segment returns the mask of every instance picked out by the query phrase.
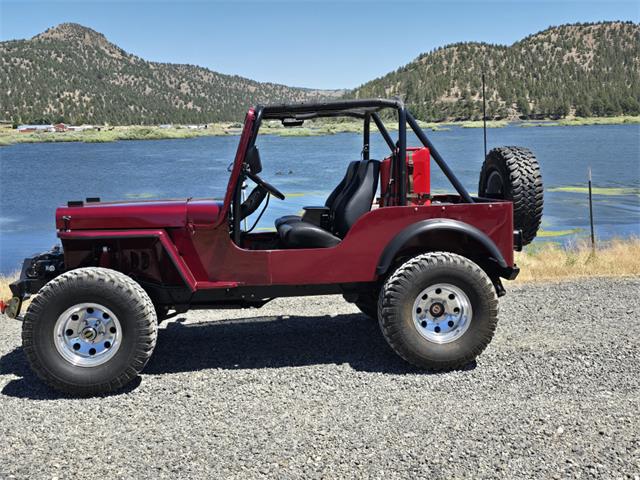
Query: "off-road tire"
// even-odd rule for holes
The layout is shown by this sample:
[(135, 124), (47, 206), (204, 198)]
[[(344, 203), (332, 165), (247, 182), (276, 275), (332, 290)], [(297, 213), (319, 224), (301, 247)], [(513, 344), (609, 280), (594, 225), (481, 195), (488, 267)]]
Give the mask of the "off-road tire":
[[(147, 363), (154, 349), (157, 336), (157, 319), (153, 303), (141, 286), (129, 277), (119, 272), (103, 268), (89, 267), (69, 271), (53, 279), (41, 289), (30, 304), (25, 316), (22, 331), (23, 348), (31, 368), (44, 382), (55, 389), (76, 396), (86, 396), (102, 394), (118, 390), (137, 377)], [(96, 302), (110, 309), (118, 317), (122, 330), (122, 338), (118, 351), (107, 362), (97, 366), (83, 367), (74, 365), (62, 357), (54, 343), (54, 326), (59, 316), (69, 308), (84, 302)]]
[[(540, 226), (543, 210), (543, 184), (539, 164), (535, 156), (529, 149), (515, 146), (506, 146), (492, 149), (487, 155), (481, 169), (478, 191), (480, 197), (498, 198), (513, 201), (514, 229), (522, 231), (522, 244), (526, 245), (532, 242), (536, 235)], [(499, 177), (502, 187), (497, 189), (495, 182)], [(499, 175), (491, 181), (493, 175)]]
[[(458, 369), (468, 364), (478, 356), (490, 342), (496, 329), (498, 316), (498, 299), (491, 281), (487, 275), (478, 265), (466, 258), (459, 255), (445, 252), (434, 252), (417, 256), (400, 266), (387, 280), (380, 293), (378, 306), (380, 327), (385, 338), (393, 350), (406, 361), (418, 367), (433, 371), (440, 371)], [(441, 283), (451, 284), (462, 290), (471, 302), (473, 314), (467, 329), (460, 337), (448, 343), (436, 343), (428, 340), (421, 335), (413, 319), (413, 305), (418, 295), (426, 288)]]

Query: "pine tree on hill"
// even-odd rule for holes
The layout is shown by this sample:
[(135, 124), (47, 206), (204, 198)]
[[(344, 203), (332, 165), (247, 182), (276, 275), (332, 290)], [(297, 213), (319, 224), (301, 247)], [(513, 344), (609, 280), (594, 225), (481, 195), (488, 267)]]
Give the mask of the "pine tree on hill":
[(197, 66), (150, 62), (128, 53), (108, 41), (102, 34), (77, 24), (61, 24), (30, 39), (0, 42), (0, 117), (19, 123), (51, 122), (129, 124), (200, 123), (219, 121), (241, 121), (249, 105), (336, 98), (342, 95), (353, 98), (402, 96), (417, 118), (430, 121), (479, 119), (481, 115), (481, 73), (486, 72), (488, 113), (491, 118), (556, 118), (574, 113), (580, 116), (640, 115), (640, 25), (629, 22), (602, 22), (551, 27), (508, 46), (466, 42), (438, 48), (384, 76), (371, 81), (351, 91), (326, 91), (296, 88), (270, 83), (262, 83), (237, 76), (225, 75)]

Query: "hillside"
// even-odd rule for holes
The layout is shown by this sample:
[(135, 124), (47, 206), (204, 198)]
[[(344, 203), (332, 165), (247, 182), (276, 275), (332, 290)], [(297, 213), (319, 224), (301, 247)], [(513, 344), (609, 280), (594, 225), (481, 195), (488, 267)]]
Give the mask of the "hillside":
[(354, 90), (348, 95), (361, 97), (401, 95), (416, 115), (425, 120), (453, 120), (482, 118), (481, 75), (484, 63), (486, 73), (488, 116), (495, 118), (545, 118), (562, 117), (571, 113), (580, 116), (607, 116), (623, 114), (636, 115), (640, 112), (640, 25), (632, 23), (605, 22), (594, 24), (581, 24), (552, 27), (508, 46), (479, 43), (459, 43), (440, 48), (421, 56), (396, 71), (369, 82)]
[(0, 42), (0, 118), (20, 122), (49, 122), (62, 120), (73, 123), (147, 124), (170, 123), (194, 123), (227, 120), (241, 120), (249, 104), (288, 101), (302, 101), (342, 93), (295, 88), (277, 84), (256, 82), (242, 77), (226, 75), (196, 66), (149, 62), (128, 53), (110, 42), (101, 34), (77, 24), (62, 24), (28, 40)]
[[(587, 116), (640, 115), (640, 26), (632, 23), (605, 22), (552, 27), (508, 46), (473, 43), (452, 44), (422, 55), (407, 65), (345, 94), (351, 97), (403, 96), (416, 116), (424, 120), (457, 120), (478, 119), (481, 115), (481, 74), (484, 63), (487, 82), (488, 115), (493, 118), (549, 118), (569, 115)], [(242, 77), (221, 74), (198, 66), (150, 62), (128, 53), (110, 42), (101, 34), (77, 24), (62, 24), (30, 39), (0, 42), (0, 119), (21, 123), (50, 122), (132, 124), (187, 123), (241, 120), (249, 104), (305, 100), (342, 96), (345, 91), (319, 91), (258, 82)]]

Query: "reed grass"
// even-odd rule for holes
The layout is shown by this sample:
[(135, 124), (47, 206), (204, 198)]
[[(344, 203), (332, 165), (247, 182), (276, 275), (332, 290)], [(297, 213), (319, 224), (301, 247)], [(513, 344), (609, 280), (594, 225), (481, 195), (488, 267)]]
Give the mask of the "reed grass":
[[(209, 136), (238, 135), (242, 130), (238, 123), (210, 123), (206, 129), (191, 129), (184, 126), (174, 126), (170, 128), (162, 128), (158, 126), (116, 126), (104, 127), (100, 130), (90, 130), (78, 132), (44, 132), (20, 133), (12, 129), (0, 129), (0, 147), (20, 143), (40, 143), (75, 142), (100, 143), (127, 140), (185, 139)], [(304, 126), (297, 128), (285, 128), (278, 122), (265, 122), (261, 129), (261, 134), (296, 137), (330, 135), (341, 133), (361, 133), (363, 123), (350, 120), (342, 121), (313, 120), (305, 122)], [(620, 116), (614, 117), (570, 118), (553, 121), (525, 122), (519, 124), (523, 127), (637, 124), (640, 123), (640, 116)], [(465, 128), (483, 128), (483, 121), (432, 122), (417, 121), (422, 130), (445, 131), (454, 126)], [(510, 124), (505, 120), (487, 120), (487, 128), (501, 128)], [(385, 124), (389, 131), (395, 131), (398, 127), (397, 122), (387, 120)], [(371, 132), (377, 132), (376, 125), (371, 124)]]
[(640, 124), (640, 116), (614, 116), (612, 117), (573, 117), (553, 120), (553, 121), (546, 120), (526, 122), (519, 123), (521, 127), (543, 127), (566, 126), (608, 125)]
[(12, 296), (11, 292), (9, 288), (9, 284), (16, 280), (19, 275), (18, 271), (13, 273), (8, 275), (0, 275), (0, 300), (6, 301)]
[(557, 121), (558, 125), (563, 126), (573, 126), (596, 125), (609, 125), (632, 124), (640, 124), (640, 116), (616, 116), (612, 117), (586, 117), (588, 118), (580, 117), (561, 119)]
[(516, 252), (516, 262), (522, 271), (516, 281), (521, 283), (546, 281), (565, 280), (594, 277), (640, 276), (640, 238), (631, 238), (629, 239), (616, 239), (603, 243), (593, 252), (589, 242), (584, 239), (566, 246), (553, 242), (529, 245), (523, 252)]
[[(486, 124), (487, 128), (502, 128), (508, 126), (509, 122), (505, 120), (487, 120)], [(481, 119), (476, 121), (469, 121), (461, 122), (460, 125), (463, 128), (484, 128), (484, 123)]]

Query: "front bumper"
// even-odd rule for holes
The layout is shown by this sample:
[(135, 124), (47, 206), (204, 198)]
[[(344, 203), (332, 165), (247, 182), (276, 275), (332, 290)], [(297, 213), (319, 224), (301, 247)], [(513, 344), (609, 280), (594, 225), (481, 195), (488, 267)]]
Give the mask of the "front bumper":
[(0, 311), (11, 318), (19, 318), (22, 302), (31, 295), (37, 293), (44, 285), (64, 271), (64, 256), (60, 247), (56, 246), (50, 251), (35, 255), (24, 259), (19, 279), (9, 285), (11, 291), (13, 296), (9, 301), (0, 303)]

